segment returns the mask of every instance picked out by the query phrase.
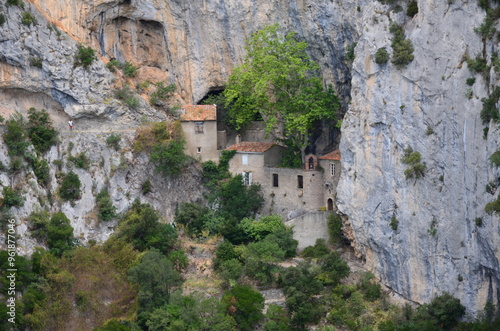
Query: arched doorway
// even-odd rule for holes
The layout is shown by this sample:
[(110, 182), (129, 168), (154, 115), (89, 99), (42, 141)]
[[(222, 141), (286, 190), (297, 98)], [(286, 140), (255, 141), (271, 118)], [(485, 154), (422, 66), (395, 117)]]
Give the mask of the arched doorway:
[(309, 165), (309, 170), (314, 170), (314, 158), (311, 156), (308, 161)]
[(329, 211), (333, 211), (333, 199), (329, 198), (327, 201), (327, 210)]

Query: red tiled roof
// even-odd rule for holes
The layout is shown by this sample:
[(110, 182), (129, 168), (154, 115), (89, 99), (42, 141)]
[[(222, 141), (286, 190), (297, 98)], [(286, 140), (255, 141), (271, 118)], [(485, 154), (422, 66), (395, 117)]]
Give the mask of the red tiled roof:
[(266, 151), (276, 144), (273, 143), (263, 142), (240, 142), (229, 147), (225, 150), (235, 150), (239, 152), (251, 152), (262, 153)]
[(326, 160), (331, 160), (340, 161), (341, 157), (340, 152), (340, 150), (337, 150), (333, 151), (320, 157), (319, 159)]
[(181, 107), (181, 121), (205, 121), (216, 120), (216, 105), (185, 105)]

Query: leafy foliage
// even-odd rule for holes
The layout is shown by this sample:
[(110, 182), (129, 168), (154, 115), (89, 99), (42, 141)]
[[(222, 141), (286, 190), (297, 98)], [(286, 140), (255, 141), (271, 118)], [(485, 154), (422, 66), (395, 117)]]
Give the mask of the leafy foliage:
[(122, 65), (123, 70), (123, 73), (128, 77), (135, 77), (137, 74), (137, 67), (133, 65), (133, 64), (129, 62), (125, 62), (123, 66)]
[(240, 220), (246, 217), (255, 215), (263, 203), (263, 198), (261, 195), (261, 187), (253, 184), (249, 186), (244, 185), (241, 175), (237, 175), (226, 182), (221, 183), (218, 192), (217, 201), (219, 205), (218, 212), (223, 217), (228, 219), (233, 218)]
[(319, 258), (324, 256), (330, 253), (330, 250), (326, 244), (325, 240), (321, 238), (318, 238), (314, 246), (309, 246), (305, 248), (302, 252), (302, 256), (306, 258)]
[(20, 113), (16, 112), (15, 114), (11, 115), (10, 119), (6, 121), (6, 130), (3, 136), (4, 141), (6, 144), (9, 151), (9, 156), (16, 156), (23, 157), (26, 153), (26, 151), (29, 145), (28, 138), (25, 128), (25, 125), (23, 117)]
[(42, 160), (32, 155), (31, 154), (28, 158), (29, 161), (34, 173), (37, 178), (38, 183), (43, 184), (41, 185), (46, 185), (49, 183), (50, 175), (50, 170), (49, 166), (48, 161), (44, 160)]
[(101, 221), (108, 221), (115, 217), (116, 215), (116, 208), (113, 204), (110, 196), (107, 189), (103, 188), (99, 194), (96, 197), (97, 206), (99, 211), (98, 216)]
[(482, 72), (486, 71), (488, 67), (487, 64), (486, 60), (480, 55), (482, 54), (478, 54), (474, 59), (470, 58), (467, 58), (466, 62), (467, 62), (469, 70), (470, 70), (474, 72)]
[(19, 191), (14, 189), (9, 186), (4, 186), (3, 189), (3, 197), (1, 201), (0, 199), (0, 206), (2, 209), (14, 207), (20, 207), (24, 205), (24, 199)]
[(38, 23), (35, 17), (31, 13), (27, 12), (23, 12), (21, 22), (22, 24), (27, 26), (34, 25), (38, 24)]
[(152, 191), (152, 185), (150, 180), (149, 179), (145, 181), (141, 184), (141, 191), (143, 195), (145, 195)]
[(176, 176), (180, 175), (188, 158), (184, 153), (185, 147), (185, 142), (182, 138), (182, 140), (173, 140), (168, 143), (164, 142), (154, 147), (150, 155), (150, 158), (152, 162), (156, 163), (156, 170), (165, 176)]
[(405, 34), (403, 28), (394, 22), (390, 27), (390, 31), (393, 35), (393, 37), (391, 45), (393, 49), (393, 56), (391, 62), (398, 67), (402, 67), (407, 65), (413, 61), (414, 57), (413, 52), (414, 52), (414, 48), (411, 40), (405, 38)]
[(226, 306), (226, 310), (229, 315), (233, 316), (241, 331), (252, 330), (255, 325), (263, 318), (262, 310), (264, 307), (264, 297), (257, 291), (248, 286), (241, 286), (237, 285), (228, 291), (226, 291), (222, 299), (223, 304)]
[(418, 13), (419, 9), (418, 10), (418, 5), (417, 1), (411, 1), (408, 5), (406, 13), (408, 17), (413, 17)]
[(117, 234), (117, 238), (132, 243), (134, 247), (140, 251), (155, 248), (166, 254), (170, 250), (174, 247), (177, 238), (177, 234), (174, 228), (169, 224), (165, 224), (159, 223), (160, 218), (157, 212), (148, 204), (142, 204), (136, 200), (133, 204), (131, 209), (125, 214), (122, 221), (119, 226)]
[(500, 150), (496, 150), (490, 157), (490, 161), (494, 166), (499, 167), (500, 165)]
[(134, 109), (140, 106), (139, 100), (134, 94), (134, 93), (130, 88), (130, 86), (126, 83), (124, 83), (121, 88), (116, 89), (115, 93), (115, 97), (120, 100), (123, 100), (126, 105), (130, 108)]
[(384, 46), (383, 48), (379, 48), (375, 54), (375, 62), (380, 65), (386, 64), (389, 61), (390, 57), (390, 56)]
[(75, 65), (78, 66), (83, 66), (84, 68), (88, 68), (93, 62), (96, 58), (95, 51), (90, 47), (86, 47), (81, 44), (80, 44), (75, 55)]
[(404, 151), (404, 155), (402, 159), (403, 163), (408, 165), (408, 168), (404, 171), (406, 179), (414, 178), (418, 179), (425, 175), (426, 165), (421, 163), (421, 157), (420, 153), (415, 151), (409, 146)]
[(486, 204), (485, 209), (486, 213), (490, 215), (494, 214), (492, 213), (500, 214), (500, 194), (495, 201), (491, 202)]
[(138, 296), (140, 305), (143, 310), (147, 310), (158, 307), (168, 303), (170, 295), (174, 288), (182, 283), (180, 275), (175, 269), (171, 261), (158, 250), (153, 249), (148, 251), (142, 256), (141, 261), (138, 265), (132, 267), (128, 272), (128, 277), (131, 282), (139, 285), (139, 291)]
[(38, 111), (33, 107), (28, 110), (28, 122), (27, 127), (28, 135), (33, 145), (38, 152), (43, 153), (49, 150), (51, 146), (57, 144), (57, 131), (53, 127), (48, 112), (44, 109)]
[(500, 114), (498, 109), (497, 104), (500, 98), (500, 86), (495, 86), (494, 90), (489, 98), (482, 98), (483, 107), (480, 113), (480, 117), (483, 124), (488, 124), (492, 120), (496, 122), (500, 121)]
[(69, 161), (74, 164), (76, 168), (79, 168), (87, 170), (89, 169), (90, 161), (85, 152), (81, 152), (76, 156), (72, 156), (68, 157), (68, 161)]
[(116, 152), (117, 151), (120, 149), (120, 145), (121, 137), (119, 134), (112, 134), (106, 139), (106, 143), (109, 148), (113, 148)]
[(35, 211), (30, 214), (28, 218), (29, 222), (29, 228), (31, 231), (32, 238), (33, 237), (43, 241), (47, 240), (48, 232), (48, 227), (50, 220), (50, 213), (47, 211)]
[(266, 131), (271, 132), (277, 130), (283, 138), (288, 137), (293, 145), (303, 152), (309, 143), (309, 134), (319, 120), (334, 120), (336, 111), (341, 107), (338, 99), (331, 87), (325, 89), (321, 78), (318, 73), (319, 67), (309, 57), (306, 51), (307, 44), (299, 41), (296, 34), (292, 32), (282, 36), (278, 30), (278, 24), (264, 28), (253, 35), (247, 42), (247, 53), (244, 63), (239, 67), (235, 68), (224, 91), (226, 99), (226, 104), (230, 105), (230, 114), (231, 121), (236, 129), (241, 129), (260, 113), (266, 124)]
[(81, 195), (81, 182), (77, 174), (72, 171), (65, 175), (63, 180), (59, 188), (59, 194), (63, 200), (76, 200), (80, 199)]
[(205, 228), (205, 224), (211, 216), (210, 209), (199, 204), (193, 203), (182, 203), (177, 213), (176, 212), (175, 222), (186, 226), (189, 234), (195, 236), (200, 235)]
[(165, 87), (163, 82), (159, 82), (155, 84), (156, 88), (156, 91), (151, 94), (150, 99), (150, 103), (153, 105), (161, 105), (161, 103), (167, 100), (172, 97), (173, 93), (177, 90), (175, 84), (171, 84), (166, 86)]
[(73, 247), (73, 229), (68, 218), (66, 216), (61, 210), (52, 216), (48, 225), (47, 230), (47, 243), (52, 252), (57, 256), (61, 256), (63, 252), (67, 251)]

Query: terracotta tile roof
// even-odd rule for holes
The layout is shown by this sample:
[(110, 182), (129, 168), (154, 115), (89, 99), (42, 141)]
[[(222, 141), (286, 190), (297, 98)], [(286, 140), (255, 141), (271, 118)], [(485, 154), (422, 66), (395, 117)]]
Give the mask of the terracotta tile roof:
[(205, 121), (216, 120), (216, 105), (185, 105), (181, 107), (181, 121)]
[(240, 142), (229, 147), (225, 150), (235, 150), (239, 152), (247, 152), (262, 153), (266, 151), (276, 144), (275, 143), (261, 142)]
[(340, 152), (340, 150), (337, 150), (333, 151), (320, 157), (319, 159), (326, 160), (331, 160), (340, 161), (341, 157)]

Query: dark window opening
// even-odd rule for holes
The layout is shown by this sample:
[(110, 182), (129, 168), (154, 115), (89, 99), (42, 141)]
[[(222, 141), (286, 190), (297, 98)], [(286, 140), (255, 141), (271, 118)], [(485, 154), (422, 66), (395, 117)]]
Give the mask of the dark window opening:
[(333, 201), (330, 197), (327, 201), (327, 209), (330, 211), (334, 210), (333, 209)]
[(277, 187), (279, 186), (278, 175), (279, 174), (273, 174), (273, 187)]
[(204, 122), (194, 122), (195, 126), (195, 133), (200, 134), (201, 134), (205, 131), (203, 131), (203, 126)]
[(314, 170), (314, 158), (312, 157), (310, 157), (308, 161), (309, 163), (309, 170)]
[(298, 183), (298, 188), (301, 189), (303, 188), (303, 177), (302, 175), (298, 175), (297, 177)]

